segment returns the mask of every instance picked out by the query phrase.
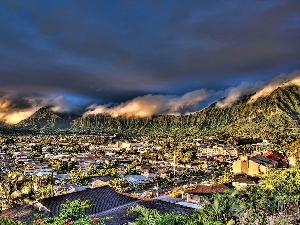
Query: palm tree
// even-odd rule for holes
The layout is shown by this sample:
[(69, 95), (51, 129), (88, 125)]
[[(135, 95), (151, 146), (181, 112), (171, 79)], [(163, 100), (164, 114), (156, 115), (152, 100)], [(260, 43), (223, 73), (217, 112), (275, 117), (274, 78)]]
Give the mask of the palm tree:
[(157, 210), (153, 209), (148, 209), (142, 206), (138, 205), (136, 205), (128, 210), (128, 214), (133, 213), (139, 213), (140, 215), (134, 222), (133, 224), (136, 225), (146, 225), (144, 224), (151, 225), (204, 225), (203, 223), (199, 223), (192, 218), (186, 215), (178, 215), (170, 213), (168, 214), (160, 214)]
[(238, 199), (236, 197), (238, 192), (236, 191), (227, 192), (223, 194), (217, 193), (215, 194), (211, 197), (207, 199), (207, 203), (204, 205), (202, 209), (196, 211), (196, 215), (198, 216), (198, 220), (203, 221), (205, 225), (206, 224), (211, 224), (211, 221), (221, 222), (219, 223), (223, 224), (227, 224), (233, 220), (231, 219), (238, 219), (240, 214), (243, 210), (239, 203)]

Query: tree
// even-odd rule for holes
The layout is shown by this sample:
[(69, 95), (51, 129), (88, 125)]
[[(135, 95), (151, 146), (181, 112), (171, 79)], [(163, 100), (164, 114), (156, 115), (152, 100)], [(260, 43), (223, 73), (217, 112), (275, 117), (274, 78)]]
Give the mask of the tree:
[[(153, 209), (148, 209), (142, 206), (138, 205), (136, 205), (128, 210), (128, 214), (133, 213), (139, 213), (141, 217), (139, 217), (135, 220), (134, 225), (146, 225), (144, 224), (153, 225), (196, 225), (195, 221), (193, 221), (193, 219), (186, 215), (166, 214), (160, 214), (157, 210)], [(199, 225), (203, 225), (201, 224), (199, 223)]]
[(35, 196), (33, 187), (32, 182), (30, 178), (23, 175), (22, 173), (18, 172), (10, 172), (5, 175), (0, 183), (0, 194), (1, 208), (4, 209), (19, 206), (19, 205), (28, 204), (31, 200), (35, 199)]
[(53, 177), (50, 175), (43, 176), (39, 176), (33, 175), (32, 177), (33, 187), (37, 198), (43, 198), (52, 196), (52, 186), (54, 183)]
[(113, 180), (111, 180), (108, 182), (109, 186), (118, 191), (122, 192), (126, 192), (128, 189), (130, 185), (130, 183), (126, 180), (121, 178), (117, 178)]
[(69, 182), (72, 184), (81, 185), (86, 185), (87, 183), (87, 179), (86, 181), (87, 177), (88, 177), (86, 172), (84, 171), (79, 170), (75, 169), (73, 169), (70, 173), (70, 178)]
[(243, 210), (243, 209), (239, 203), (238, 199), (236, 197), (238, 193), (237, 191), (228, 191), (223, 194), (217, 193), (215, 193), (212, 197), (208, 198), (202, 209), (196, 210), (196, 214), (198, 215), (199, 220), (203, 221), (205, 224), (209, 224), (212, 221), (218, 221), (222, 224), (227, 224), (230, 222), (235, 221), (239, 218), (240, 212), (244, 211)]

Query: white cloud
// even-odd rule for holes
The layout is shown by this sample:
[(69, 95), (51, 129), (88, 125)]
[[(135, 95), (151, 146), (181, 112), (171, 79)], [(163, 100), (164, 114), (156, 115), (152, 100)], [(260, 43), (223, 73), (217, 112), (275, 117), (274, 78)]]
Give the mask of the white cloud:
[(121, 116), (125, 116), (148, 117), (153, 115), (170, 114), (177, 115), (189, 113), (197, 111), (199, 106), (199, 103), (207, 99), (211, 96), (212, 92), (201, 89), (191, 92), (187, 93), (180, 97), (176, 96), (164, 95), (153, 95), (149, 94), (144, 96), (137, 97), (131, 100), (112, 107), (108, 105), (92, 105), (86, 109), (89, 110), (83, 115), (85, 116), (93, 114), (97, 114), (104, 113), (108, 114), (114, 117)]

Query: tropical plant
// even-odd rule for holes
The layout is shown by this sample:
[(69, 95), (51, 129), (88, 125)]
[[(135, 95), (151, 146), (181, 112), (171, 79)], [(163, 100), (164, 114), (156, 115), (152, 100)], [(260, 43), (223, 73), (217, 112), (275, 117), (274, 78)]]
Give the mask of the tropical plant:
[(22, 223), (22, 222), (18, 220), (13, 217), (2, 217), (4, 218), (0, 218), (0, 224), (3, 225), (25, 225), (25, 223)]
[(22, 173), (18, 172), (8, 172), (3, 178), (1, 182), (0, 183), (0, 196), (1, 208), (4, 209), (14, 207), (25, 204), (28, 204), (30, 201), (35, 199), (35, 195), (31, 179), (30, 178), (23, 175)]
[(228, 191), (223, 194), (217, 193), (216, 193), (211, 197), (207, 198), (205, 202), (206, 202), (201, 209), (196, 210), (195, 213), (199, 219), (205, 223), (208, 223), (212, 221), (218, 221), (222, 224), (224, 224), (228, 223), (232, 221), (237, 221), (243, 209), (241, 205), (236, 197), (238, 193), (238, 191)]

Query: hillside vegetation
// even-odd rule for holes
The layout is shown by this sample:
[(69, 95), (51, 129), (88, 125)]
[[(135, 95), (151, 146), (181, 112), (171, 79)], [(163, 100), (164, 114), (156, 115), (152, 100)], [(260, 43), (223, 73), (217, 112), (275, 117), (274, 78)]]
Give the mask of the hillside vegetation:
[(173, 116), (169, 115), (155, 116), (146, 118), (122, 117), (112, 117), (108, 115), (99, 114), (86, 117), (82, 117), (75, 120), (72, 128), (75, 130), (82, 130), (86, 129), (99, 130), (109, 132), (136, 134), (156, 134), (160, 135), (169, 134), (187, 134), (192, 135), (199, 134), (227, 133), (236, 136), (246, 136), (270, 138), (285, 132), (285, 129), (295, 126), (295, 121), (299, 121), (300, 117), (300, 86), (290, 86), (292, 87), (279, 88), (267, 97), (259, 98), (255, 103), (247, 103), (251, 96), (245, 96), (240, 100), (230, 107), (224, 108), (217, 107), (215, 103), (204, 109), (196, 113), (182, 116)]
[(197, 136), (222, 133), (232, 136), (275, 139), (281, 135), (286, 134), (288, 128), (296, 126), (300, 118), (300, 86), (292, 86), (279, 88), (266, 97), (262, 97), (253, 103), (247, 103), (251, 96), (244, 96), (230, 107), (222, 108), (218, 107), (215, 103), (204, 109), (193, 114), (180, 116), (166, 115), (155, 116), (144, 118), (119, 116), (121, 117), (112, 117), (106, 114), (90, 115), (86, 117), (81, 117), (74, 114), (65, 114), (52, 112), (49, 106), (42, 108), (29, 118), (17, 124), (18, 128), (31, 130), (44, 131), (66, 130), (70, 129), (74, 132), (88, 132), (92, 131), (97, 132), (122, 133), (128, 135), (190, 135)]
[(72, 121), (81, 116), (71, 113), (60, 113), (54, 112), (52, 111), (50, 106), (48, 107), (44, 107), (40, 109), (36, 112), (30, 117), (22, 121), (15, 126), (18, 128), (26, 129), (30, 130), (45, 131), (51, 131), (65, 129), (70, 129)]

